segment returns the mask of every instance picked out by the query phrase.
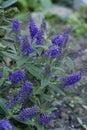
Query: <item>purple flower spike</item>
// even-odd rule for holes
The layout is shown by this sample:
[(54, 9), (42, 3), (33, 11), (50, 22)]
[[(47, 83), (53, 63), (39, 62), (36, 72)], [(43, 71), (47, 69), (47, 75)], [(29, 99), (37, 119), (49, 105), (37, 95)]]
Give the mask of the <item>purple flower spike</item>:
[(18, 103), (24, 103), (24, 101), (28, 98), (29, 94), (32, 89), (32, 83), (31, 83), (27, 81), (26, 81), (24, 85), (19, 92), (17, 96)]
[(28, 56), (33, 52), (32, 44), (31, 43), (26, 35), (25, 36), (21, 38), (21, 50), (23, 54), (23, 55)]
[(67, 37), (63, 37), (65, 36), (58, 34), (60, 35), (58, 35), (51, 40), (53, 44), (53, 45), (57, 45), (61, 47), (64, 45), (66, 38)]
[(52, 118), (53, 118), (51, 114), (44, 114), (40, 115), (40, 117), (38, 119), (39, 123), (43, 125), (45, 125), (49, 124)]
[(58, 34), (57, 36), (52, 39), (51, 38), (51, 42), (54, 44), (52, 45), (57, 45), (61, 47), (63, 47), (67, 40), (69, 36), (72, 31), (72, 27), (70, 27), (66, 29), (62, 34)]
[(7, 100), (6, 105), (7, 109), (11, 111), (16, 103), (16, 99), (13, 95), (12, 92), (11, 95), (10, 93), (8, 97), (7, 95)]
[(80, 81), (81, 79), (81, 73), (79, 72), (77, 73), (75, 73), (65, 77), (61, 78), (60, 81), (63, 82), (63, 87), (66, 87), (74, 84)]
[(44, 41), (44, 34), (46, 30), (46, 23), (44, 19), (43, 19), (42, 23), (38, 32), (36, 36), (36, 44), (39, 45), (43, 45)]
[(12, 130), (12, 126), (8, 120), (4, 119), (2, 120), (0, 120), (0, 130)]
[(26, 108), (21, 110), (19, 116), (18, 114), (18, 119), (25, 120), (29, 118), (31, 118), (35, 116), (39, 111), (40, 113), (40, 108), (37, 106), (33, 106), (30, 108)]
[(30, 16), (29, 19), (29, 28), (31, 39), (33, 40), (38, 32), (38, 28), (35, 23), (33, 18)]
[(62, 48), (55, 46), (51, 46), (47, 52), (46, 51), (46, 55), (51, 55), (49, 56), (53, 59), (58, 57), (62, 52)]
[(12, 32), (16, 33), (20, 33), (20, 21), (15, 19), (14, 19), (12, 23)]
[(0, 72), (0, 78), (2, 78), (2, 74)]
[(8, 79), (13, 83), (18, 83), (25, 78), (25, 73), (23, 73), (20, 69), (16, 71), (12, 74), (10, 75), (9, 75)]

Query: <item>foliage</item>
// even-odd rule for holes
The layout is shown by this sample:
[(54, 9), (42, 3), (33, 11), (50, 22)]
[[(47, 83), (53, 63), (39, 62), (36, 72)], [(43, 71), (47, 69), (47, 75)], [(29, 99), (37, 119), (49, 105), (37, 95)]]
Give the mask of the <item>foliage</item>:
[[(75, 37), (79, 38), (80, 37), (85, 36), (87, 31), (87, 25), (84, 18), (81, 16), (84, 16), (79, 13), (74, 13), (73, 17), (71, 18), (73, 19), (68, 20), (68, 24), (73, 25), (75, 29), (73, 33)], [(79, 21), (79, 19), (80, 19), (80, 20)]]
[[(7, 122), (7, 126), (11, 129), (11, 124), (14, 130), (26, 129), (24, 130), (32, 130), (37, 127), (37, 130), (44, 130), (45, 125), (49, 124), (50, 120), (54, 120), (60, 117), (61, 111), (61, 103), (59, 103), (57, 98), (57, 94), (61, 95), (61, 97), (66, 96), (66, 95), (63, 91), (63, 89), (69, 86), (73, 85), (81, 80), (81, 73), (79, 72), (75, 72), (74, 64), (72, 60), (68, 55), (69, 48), (68, 47), (67, 41), (70, 34), (72, 30), (72, 27), (68, 27), (70, 28), (64, 30), (64, 32), (51, 39), (48, 35), (45, 20), (42, 20), (42, 23), (39, 29), (32, 18), (30, 15), (28, 26), (29, 30), (29, 34), (26, 34), (26, 29), (25, 32), (25, 36), (24, 33), (20, 28), (20, 21), (16, 20), (13, 20), (11, 34), (8, 34), (7, 41), (6, 45), (5, 42), (6, 38), (2, 39), (4, 40), (4, 46), (2, 41), (1, 40), (0, 47), (0, 65), (1, 63), (0, 70), (1, 71), (0, 82), (0, 122), (3, 128), (6, 130), (5, 122)], [(70, 74), (69, 74), (65, 71), (64, 67), (68, 67), (69, 69)]]

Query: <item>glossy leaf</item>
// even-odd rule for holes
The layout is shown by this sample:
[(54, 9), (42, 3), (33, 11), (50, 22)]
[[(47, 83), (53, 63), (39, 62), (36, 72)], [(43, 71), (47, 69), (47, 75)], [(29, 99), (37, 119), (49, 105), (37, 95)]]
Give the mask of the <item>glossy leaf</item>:
[(7, 8), (16, 3), (18, 1), (16, 0), (8, 0), (4, 2), (3, 2), (2, 6), (3, 8)]
[(6, 107), (6, 100), (2, 98), (0, 98), (0, 106), (2, 109), (2, 111), (3, 109), (7, 116), (8, 114), (9, 116), (9, 112)]
[(42, 77), (42, 70), (38, 68), (40, 67), (35, 66), (31, 64), (32, 65), (26, 65), (25, 67), (28, 72), (29, 70), (29, 74), (30, 73), (38, 79), (41, 79)]

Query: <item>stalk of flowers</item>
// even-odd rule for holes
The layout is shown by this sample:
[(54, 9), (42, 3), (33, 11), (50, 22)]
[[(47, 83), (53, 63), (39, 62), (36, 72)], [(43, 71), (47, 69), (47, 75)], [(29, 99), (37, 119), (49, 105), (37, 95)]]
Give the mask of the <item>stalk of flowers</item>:
[(46, 23), (44, 19), (43, 18), (42, 23), (38, 32), (36, 36), (36, 45), (43, 45), (44, 41), (44, 34), (46, 30)]
[(49, 46), (49, 50), (45, 52), (45, 55), (49, 55), (51, 58), (52, 59), (57, 58), (62, 52), (62, 48), (55, 45), (54, 45), (50, 47)]
[(25, 36), (22, 36), (20, 41), (21, 51), (23, 55), (28, 56), (33, 52), (33, 48), (31, 42), (31, 40), (30, 42), (27, 35), (23, 35)]
[(24, 108), (21, 110), (20, 111), (19, 115), (17, 117), (18, 119), (23, 120), (28, 120), (26, 119), (31, 118), (35, 116), (40, 112), (40, 108), (37, 106), (33, 106), (29, 108)]
[(58, 34), (57, 36), (52, 39), (51, 38), (51, 42), (54, 44), (52, 45), (58, 45), (59, 47), (63, 47), (67, 40), (72, 30), (72, 27), (70, 27), (66, 29), (62, 34)]
[(45, 126), (49, 124), (51, 120), (55, 120), (56, 119), (61, 118), (61, 109), (63, 106), (63, 105), (62, 103), (60, 107), (57, 107), (57, 109), (55, 111), (48, 114), (44, 113), (46, 114), (40, 114), (40, 116), (38, 118), (39, 123)]
[(26, 81), (24, 85), (22, 87), (17, 95), (13, 96), (13, 94), (9, 94), (11, 95), (7, 96), (7, 100), (6, 105), (8, 109), (12, 111), (14, 108), (16, 104), (17, 106), (17, 104), (21, 106), (22, 108), (22, 106), (29, 96), (30, 92), (32, 89), (32, 83), (31, 83), (28, 81)]
[(12, 22), (12, 32), (15, 33), (20, 34), (20, 21), (16, 19), (15, 18)]
[(11, 93), (7, 96), (6, 105), (7, 109), (11, 111), (13, 110), (14, 106), (16, 103), (16, 97)]
[(2, 73), (0, 73), (0, 78), (2, 78)]
[(38, 119), (38, 120), (41, 125), (45, 125), (44, 126), (49, 124), (52, 119), (54, 119), (55, 115), (53, 114), (41, 114)]
[(62, 82), (62, 87), (66, 87), (72, 85), (73, 85), (81, 80), (81, 72), (77, 72), (77, 73), (72, 74), (68, 76), (66, 76), (62, 78), (60, 78), (61, 84)]
[(4, 119), (2, 120), (0, 120), (0, 130), (12, 130), (12, 126), (9, 121), (10, 120)]
[(8, 78), (11, 82), (15, 84), (20, 82), (21, 81), (25, 78), (25, 73), (23, 72), (19, 69), (17, 70), (11, 74), (9, 74)]
[(17, 102), (23, 104), (26, 99), (28, 98), (31, 91), (33, 87), (32, 83), (31, 83), (28, 81), (26, 81), (24, 85), (22, 87), (17, 95)]
[(29, 30), (32, 41), (33, 40), (38, 32), (38, 28), (35, 23), (34, 19), (33, 19), (31, 15), (29, 18)]

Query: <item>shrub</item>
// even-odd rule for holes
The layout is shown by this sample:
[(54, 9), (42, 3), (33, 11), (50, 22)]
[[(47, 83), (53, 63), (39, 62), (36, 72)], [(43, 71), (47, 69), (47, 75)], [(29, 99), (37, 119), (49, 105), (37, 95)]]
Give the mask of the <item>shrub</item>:
[[(45, 20), (42, 20), (42, 24), (41, 24), (40, 28), (38, 28), (34, 21), (34, 20), (30, 15), (28, 24), (29, 26), (29, 34), (22, 34), (22, 32), (20, 26), (20, 21), (16, 19), (13, 20), (12, 25), (11, 38), (12, 36), (12, 43), (5, 44), (4, 46), (1, 46), (1, 52), (0, 50), (1, 57), (1, 61), (0, 88), (0, 95), (1, 93), (0, 100), (0, 127), (6, 130), (12, 130), (12, 128), (15, 130), (25, 129), (28, 130), (36, 128), (39, 130), (44, 130), (45, 125), (48, 125), (51, 120), (55, 120), (60, 117), (61, 113), (61, 109), (58, 109), (61, 107), (56, 96), (58, 93), (63, 96), (65, 96), (65, 93), (63, 91), (64, 88), (73, 85), (81, 80), (81, 72), (75, 72), (74, 65), (73, 61), (67, 56), (68, 48), (69, 50), (68, 46), (67, 41), (72, 30), (72, 27), (69, 27), (66, 29), (60, 34), (52, 38), (47, 38), (49, 37), (47, 34), (47, 29)], [(65, 70), (64, 69), (65, 66), (69, 66), (70, 74), (67, 74)], [(56, 100), (57, 104), (54, 104)]]

